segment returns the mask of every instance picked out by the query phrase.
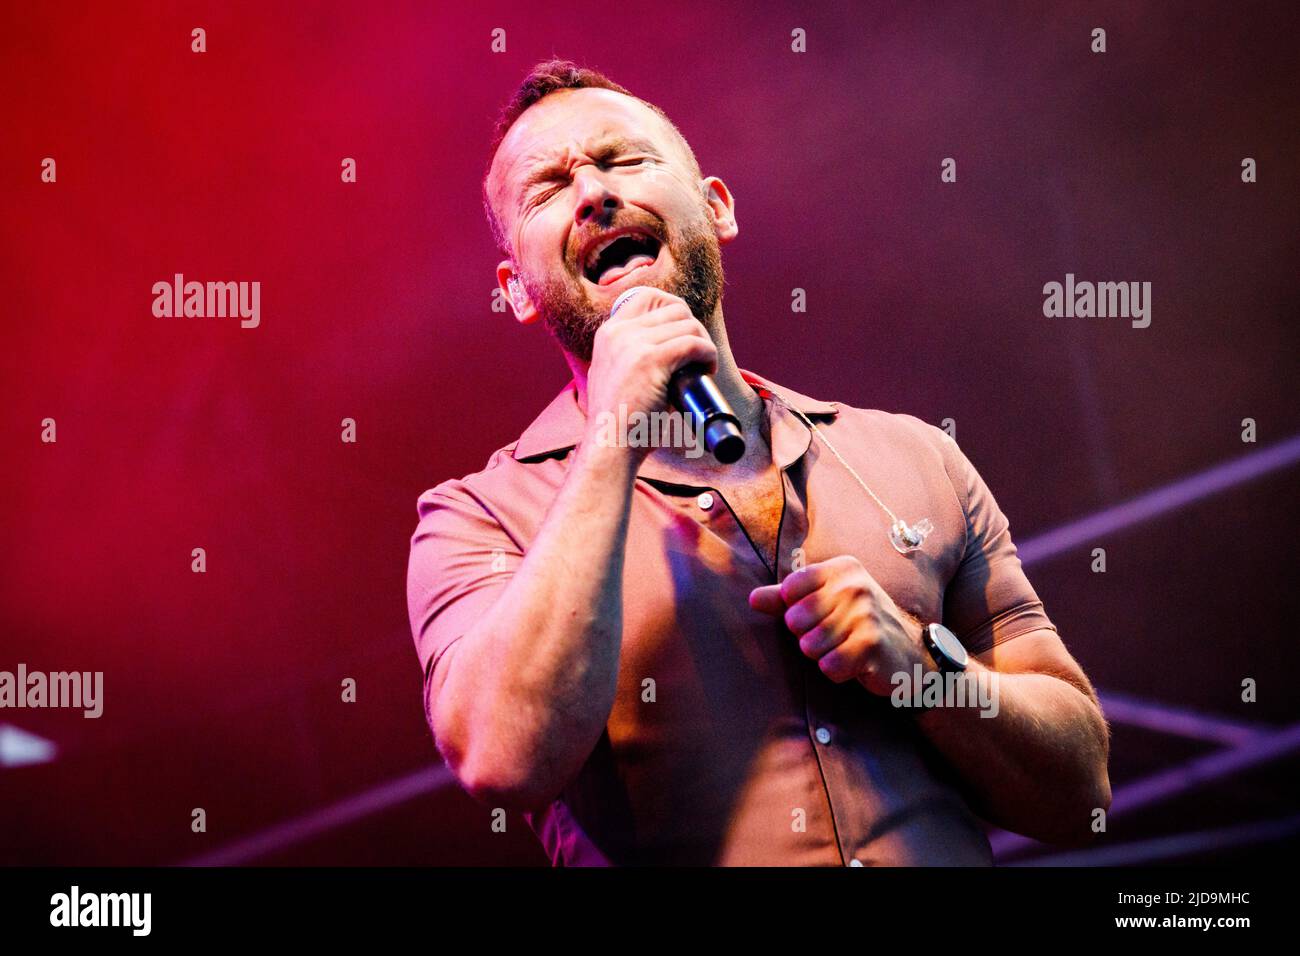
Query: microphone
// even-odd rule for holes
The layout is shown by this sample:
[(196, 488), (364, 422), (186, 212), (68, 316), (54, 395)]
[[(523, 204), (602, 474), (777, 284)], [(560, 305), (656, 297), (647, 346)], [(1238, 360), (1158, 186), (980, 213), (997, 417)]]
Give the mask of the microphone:
[[(743, 456), (746, 446), (739, 420), (712, 378), (699, 363), (692, 363), (676, 371), (670, 379), (668, 390), (670, 402), (678, 411), (689, 416), (698, 434), (702, 434), (708, 451), (722, 464), (732, 464)], [(645, 286), (635, 286), (622, 292), (613, 303), (610, 313), (611, 320), (625, 302), (640, 291), (662, 291)]]

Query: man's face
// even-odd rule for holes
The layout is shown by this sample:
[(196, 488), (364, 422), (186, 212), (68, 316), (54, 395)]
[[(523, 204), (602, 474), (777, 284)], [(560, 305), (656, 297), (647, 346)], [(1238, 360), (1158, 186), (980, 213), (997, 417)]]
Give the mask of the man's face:
[[(488, 181), (488, 192), (514, 255), (497, 266), (503, 291), (512, 274), (520, 278), (531, 302), (515, 313), (526, 323), (540, 318), (568, 353), (589, 364), (595, 332), (622, 290), (639, 285), (655, 286), (682, 298), (695, 316), (709, 326), (721, 296), (723, 281), (719, 245), (736, 235), (730, 195), (719, 179), (698, 180), (693, 164), (670, 127), (658, 114), (633, 98), (609, 90), (585, 89), (553, 93), (526, 110), (511, 128), (494, 158)], [(704, 189), (716, 187), (706, 202)]]

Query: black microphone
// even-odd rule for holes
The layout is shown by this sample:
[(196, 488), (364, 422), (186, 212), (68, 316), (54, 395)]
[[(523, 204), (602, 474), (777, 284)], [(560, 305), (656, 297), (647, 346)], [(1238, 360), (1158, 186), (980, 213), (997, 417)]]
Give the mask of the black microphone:
[[(681, 413), (689, 415), (698, 433), (703, 435), (706, 447), (721, 464), (735, 463), (743, 456), (746, 446), (739, 420), (732, 410), (711, 376), (704, 371), (704, 366), (694, 363), (677, 370), (671, 377), (668, 388), (670, 403)], [(635, 286), (622, 292), (613, 303), (610, 313), (611, 320), (620, 307), (635, 294), (642, 291), (661, 291), (645, 286)]]

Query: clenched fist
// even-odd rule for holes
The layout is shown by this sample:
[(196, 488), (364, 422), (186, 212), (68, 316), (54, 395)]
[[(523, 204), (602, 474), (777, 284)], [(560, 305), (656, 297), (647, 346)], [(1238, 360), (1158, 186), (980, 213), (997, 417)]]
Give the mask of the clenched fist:
[(798, 638), (801, 651), (816, 662), (823, 673), (838, 684), (856, 678), (869, 692), (888, 697), (893, 690), (892, 676), (900, 671), (910, 674), (918, 662), (928, 671), (935, 667), (923, 645), (921, 625), (902, 612), (856, 557), (842, 555), (795, 570), (780, 583), (753, 589), (748, 600), (754, 609), (781, 618)]
[[(600, 326), (595, 335), (592, 361), (588, 374), (587, 393), (588, 431), (599, 429), (602, 412), (618, 417), (620, 404), (629, 412), (651, 413), (668, 407), (668, 382), (678, 368), (699, 362), (710, 374), (717, 370), (717, 350), (704, 325), (694, 316), (681, 298), (661, 290), (649, 288), (631, 297), (614, 317)], [(651, 449), (637, 450), (643, 457)]]

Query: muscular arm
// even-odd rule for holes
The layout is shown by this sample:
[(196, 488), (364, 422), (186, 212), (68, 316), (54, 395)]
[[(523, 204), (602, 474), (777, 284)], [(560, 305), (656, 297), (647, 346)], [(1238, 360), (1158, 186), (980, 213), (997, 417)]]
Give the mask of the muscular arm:
[(621, 449), (588, 442), (579, 447), (572, 467), (537, 536), (501, 596), (464, 636), (449, 647), (433, 673), (435, 735), (445, 760), (473, 796), (503, 806), (528, 810), (546, 805), (581, 766), (600, 737), (614, 701), (621, 641), (623, 564), (631, 496), (638, 460)]
[(1050, 843), (1077, 845), (1090, 841), (1094, 810), (1109, 810), (1111, 795), (1107, 765), (1109, 746), (1108, 728), (1095, 694), (1083, 672), (1053, 631), (1041, 630), (1015, 637), (969, 660), (968, 674), (996, 673), (999, 707), (996, 717), (981, 717), (978, 707), (942, 707), (926, 711), (917, 718), (921, 728), (967, 783), (967, 795), (977, 812), (999, 826)]
[[(983, 718), (980, 706), (950, 704), (911, 717), (965, 781), (966, 795), (978, 812), (997, 825), (1052, 843), (1079, 844), (1089, 840), (1094, 809), (1109, 807), (1108, 732), (1099, 704), (1083, 672), (1052, 629), (1042, 628), (1008, 639), (970, 660), (967, 671), (976, 681), (996, 677), (997, 716)], [(918, 665), (927, 673), (939, 672), (923, 642), (921, 622), (901, 610), (855, 557), (843, 555), (793, 571), (782, 583), (756, 588), (749, 599), (754, 608), (784, 619), (804, 651), (832, 681), (858, 680), (869, 692), (891, 697), (897, 675), (910, 676)]]
[(540, 809), (553, 800), (589, 757), (605, 726), (615, 699), (622, 635), (624, 557), (635, 476), (649, 449), (611, 446), (600, 437), (602, 419), (623, 407), (636, 412), (666, 408), (668, 380), (677, 368), (694, 361), (716, 371), (717, 351), (707, 332), (681, 299), (658, 290), (645, 290), (595, 333), (592, 364), (586, 377), (587, 428), (562, 487), (510, 582), (477, 620), (443, 652), (430, 679), (431, 719), (442, 756), (471, 794), (500, 806), (525, 810)]

